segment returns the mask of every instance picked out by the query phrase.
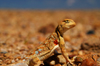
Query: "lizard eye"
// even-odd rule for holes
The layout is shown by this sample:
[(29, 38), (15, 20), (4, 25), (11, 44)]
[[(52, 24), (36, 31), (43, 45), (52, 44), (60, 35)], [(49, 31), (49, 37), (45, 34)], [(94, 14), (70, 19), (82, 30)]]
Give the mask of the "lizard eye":
[(69, 23), (69, 20), (64, 20), (63, 22)]
[(69, 20), (64, 21), (67, 23), (69, 23)]

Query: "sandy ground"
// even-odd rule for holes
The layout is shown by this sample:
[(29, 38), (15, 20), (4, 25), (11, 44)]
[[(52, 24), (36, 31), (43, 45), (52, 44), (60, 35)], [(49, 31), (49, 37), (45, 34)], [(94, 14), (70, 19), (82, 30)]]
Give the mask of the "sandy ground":
[[(59, 22), (66, 18), (68, 18), (73, 19), (76, 23), (77, 24), (74, 28), (67, 31), (64, 35), (66, 49), (70, 55), (75, 55), (80, 57), (84, 60), (82, 61), (81, 62), (81, 66), (91, 66), (92, 62), (93, 63), (97, 66), (99, 66), (100, 58), (99, 51), (100, 53), (100, 45), (99, 47), (100, 41), (100, 11), (98, 10), (91, 10), (87, 11), (87, 10), (82, 11), (78, 10), (58, 10), (54, 11), (44, 10), (37, 11), (39, 10), (0, 10), (0, 66), (6, 66), (6, 65), (18, 63), (18, 61), (26, 59), (26, 56), (30, 54), (30, 51), (33, 51), (37, 46), (41, 45), (41, 41), (42, 43), (46, 38), (49, 35), (53, 32)], [(94, 57), (91, 59), (92, 58), (86, 58), (90, 56)], [(87, 65), (87, 62), (90, 63), (90, 65)], [(60, 52), (59, 48), (58, 50), (57, 48), (58, 52)], [(93, 58), (96, 60), (94, 62)], [(93, 56), (94, 54), (97, 56)]]

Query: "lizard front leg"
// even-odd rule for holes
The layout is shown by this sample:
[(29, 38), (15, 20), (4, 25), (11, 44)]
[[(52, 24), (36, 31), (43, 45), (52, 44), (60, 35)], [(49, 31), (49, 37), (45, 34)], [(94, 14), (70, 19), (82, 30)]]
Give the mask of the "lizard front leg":
[(61, 50), (62, 54), (66, 60), (67, 64), (68, 62), (74, 66), (73, 62), (69, 59), (68, 54), (69, 53), (66, 53), (65, 43), (63, 37), (59, 36), (59, 46)]

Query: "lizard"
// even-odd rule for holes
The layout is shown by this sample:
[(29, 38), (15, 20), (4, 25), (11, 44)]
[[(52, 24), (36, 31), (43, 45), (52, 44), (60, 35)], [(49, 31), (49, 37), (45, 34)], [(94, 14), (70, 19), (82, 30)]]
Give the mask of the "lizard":
[[(68, 30), (74, 27), (76, 24), (72, 19), (64, 19), (64, 20), (60, 22), (53, 33), (42, 43), (41, 44), (38, 48), (37, 46), (37, 49), (29, 52), (30, 53), (29, 56), (26, 57), (26, 60), (20, 60), (17, 62), (21, 63), (19, 62), (23, 63), (23, 62), (27, 64), (29, 66), (39, 66), (41, 62), (42, 61), (43, 61), (50, 57), (53, 52), (55, 53), (53, 54), (58, 53), (54, 50), (56, 50), (56, 48), (60, 47), (61, 51), (62, 54), (66, 61), (67, 64), (68, 62), (72, 65), (75, 66), (73, 63), (73, 62), (76, 57), (73, 58), (73, 60), (70, 60), (68, 56), (68, 53), (65, 52), (67, 52), (65, 46), (64, 37), (63, 39), (63, 34)], [(10, 66), (12, 65), (7, 65)]]
[(61, 52), (63, 56), (66, 60), (66, 63), (68, 63), (68, 62), (73, 65), (73, 64), (72, 60), (69, 59), (68, 54), (69, 53), (66, 53), (65, 43), (64, 40), (63, 36), (64, 32), (65, 32), (70, 29), (74, 27), (76, 24), (72, 19), (64, 19), (64, 20), (60, 22), (54, 32), (42, 43), (41, 44), (38, 48), (37, 46), (37, 49), (33, 52), (33, 56), (32, 54), (31, 57), (29, 58), (31, 58), (28, 64), (30, 66), (38, 66), (39, 62), (40, 62), (46, 59), (51, 56), (51, 55), (55, 50), (56, 48), (60, 47), (61, 51)]

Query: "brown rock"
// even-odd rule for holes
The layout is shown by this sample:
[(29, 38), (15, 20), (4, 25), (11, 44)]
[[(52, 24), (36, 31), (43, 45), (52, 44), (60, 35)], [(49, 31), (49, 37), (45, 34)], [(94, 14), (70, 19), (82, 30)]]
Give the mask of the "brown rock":
[(55, 27), (54, 24), (50, 24), (46, 26), (40, 28), (38, 32), (45, 34), (50, 33), (52, 33), (53, 32)]
[(45, 64), (52, 65), (61, 64), (65, 64), (66, 62), (65, 58), (61, 55), (57, 54), (59, 55), (54, 55), (45, 60), (44, 61)]
[(92, 54), (92, 59), (95, 61), (97, 61), (98, 56), (95, 54), (93, 56)]
[(3, 62), (1, 61), (3, 60), (0, 60), (0, 64), (1, 66)]
[(80, 57), (76, 57), (75, 59), (75, 63), (80, 63), (84, 60)]
[(97, 66), (97, 63), (91, 59), (87, 59), (83, 60), (83, 61), (81, 66)]
[(89, 38), (81, 44), (81, 50), (85, 50), (89, 51), (100, 52), (100, 39), (94, 36), (89, 36), (91, 37), (87, 37)]

